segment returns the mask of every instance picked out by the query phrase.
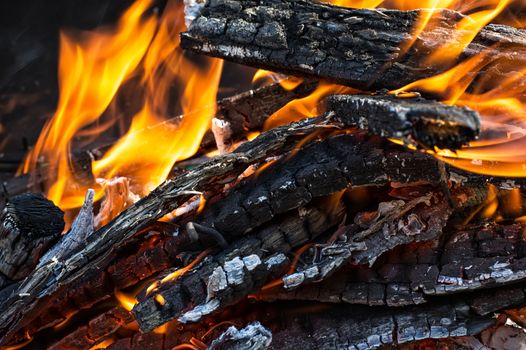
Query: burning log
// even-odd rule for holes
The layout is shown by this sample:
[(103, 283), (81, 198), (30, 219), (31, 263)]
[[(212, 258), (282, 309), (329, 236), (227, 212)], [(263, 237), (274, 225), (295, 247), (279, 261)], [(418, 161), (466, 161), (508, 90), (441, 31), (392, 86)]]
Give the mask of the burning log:
[[(496, 60), (510, 58), (510, 53), (499, 50), (499, 46), (514, 47), (513, 61), (522, 60), (519, 53), (524, 51), (524, 32), (510, 27), (493, 25), (488, 25), (482, 29), (469, 45), (465, 47), (459, 57), (448, 64), (425, 64), (425, 59), (455, 35), (456, 23), (465, 17), (456, 11), (442, 10), (433, 14), (434, 28), (430, 31), (424, 31), (414, 38), (414, 29), (423, 10), (405, 11), (378, 9), (373, 10), (345, 8), (303, 1), (273, 1), (265, 0), (249, 1), (229, 0), (225, 1), (208, 1), (201, 10), (200, 14), (191, 24), (187, 32), (181, 34), (181, 46), (186, 49), (256, 67), (301, 76), (314, 76), (365, 90), (395, 89), (421, 79), (442, 73), (460, 61), (484, 53)], [(413, 45), (406, 50), (402, 49), (414, 41)]]
[(321, 283), (303, 284), (294, 290), (268, 290), (257, 295), (258, 299), (269, 300), (285, 299), (308, 300), (337, 303), (343, 302), (351, 304), (401, 306), (425, 303), (440, 296), (457, 294), (461, 292), (472, 292), (492, 288), (489, 293), (500, 297), (489, 297), (483, 292), (479, 293), (479, 299), (475, 297), (471, 305), (479, 314), (485, 315), (500, 308), (522, 302), (526, 298), (522, 287), (504, 287), (513, 284), (524, 284), (526, 270), (521, 238), (522, 226), (517, 224), (509, 225), (490, 224), (477, 226), (467, 230), (459, 230), (449, 234), (447, 239), (437, 238), (429, 242), (407, 245), (392, 250), (372, 267), (354, 266), (348, 265)]
[(38, 194), (29, 193), (11, 197), (0, 215), (0, 264), (1, 280), (0, 285), (5, 286), (9, 281), (20, 280), (27, 276), (36, 266), (40, 258), (51, 245), (58, 240), (64, 227), (63, 212), (50, 201)]
[(338, 118), (347, 120), (347, 125), (353, 122), (361, 128), (367, 130), (371, 133), (386, 137), (403, 139), (408, 143), (416, 144), (429, 149), (436, 147), (454, 149), (461, 147), (474, 139), (478, 135), (480, 127), (480, 121), (477, 113), (467, 108), (461, 108), (432, 102), (423, 98), (414, 96), (404, 97), (399, 97), (387, 95), (337, 95), (329, 97), (327, 109), (335, 112)]
[(493, 325), (495, 321), (492, 317), (482, 317), (473, 312), (467, 304), (459, 301), (453, 302), (438, 303), (433, 305), (400, 309), (380, 308), (369, 308), (361, 306), (337, 305), (330, 307), (319, 307), (318, 310), (312, 308), (290, 315), (282, 320), (283, 330), (273, 333), (273, 339), (272, 346), (277, 349), (331, 349), (335, 348), (366, 349), (375, 349), (383, 346), (404, 344), (415, 340), (444, 338), (454, 336), (474, 335)]

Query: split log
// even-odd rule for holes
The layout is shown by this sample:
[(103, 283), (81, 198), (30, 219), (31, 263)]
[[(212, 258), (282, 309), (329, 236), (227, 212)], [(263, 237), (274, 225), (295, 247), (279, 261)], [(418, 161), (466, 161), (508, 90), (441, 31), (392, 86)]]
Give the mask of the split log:
[(327, 110), (335, 112), (338, 119), (344, 119), (349, 124), (355, 123), (361, 128), (379, 136), (401, 139), (410, 144), (415, 144), (431, 150), (436, 146), (441, 148), (456, 149), (475, 139), (480, 129), (479, 114), (468, 108), (461, 108), (433, 102), (419, 97), (399, 97), (391, 95), (336, 95), (328, 98)]
[[(413, 38), (415, 26), (424, 10), (405, 11), (378, 9), (367, 10), (337, 7), (308, 1), (272, 0), (215, 0), (206, 2), (199, 15), (191, 24), (187, 32), (181, 34), (181, 46), (186, 49), (243, 64), (299, 76), (314, 76), (364, 90), (395, 89), (420, 79), (440, 74), (462, 60), (479, 55), (483, 52), (496, 61), (512, 61), (519, 65), (524, 59), (526, 33), (522, 30), (500, 25), (486, 25), (468, 46), (464, 48), (458, 59), (449, 64), (435, 65), (425, 64), (425, 60), (439, 47), (455, 37), (456, 24), (465, 17), (458, 12), (447, 10), (434, 11), (433, 28)], [(502, 75), (509, 71), (494, 69), (491, 74)], [(413, 40), (414, 44), (407, 50), (402, 49)], [(511, 51), (502, 50), (501, 47), (514, 47)]]
[(4, 285), (10, 280), (20, 280), (27, 276), (36, 266), (39, 260), (49, 247), (59, 239), (65, 224), (62, 211), (50, 201), (38, 194), (27, 193), (10, 198), (0, 216), (0, 266), (1, 280), (0, 285)]

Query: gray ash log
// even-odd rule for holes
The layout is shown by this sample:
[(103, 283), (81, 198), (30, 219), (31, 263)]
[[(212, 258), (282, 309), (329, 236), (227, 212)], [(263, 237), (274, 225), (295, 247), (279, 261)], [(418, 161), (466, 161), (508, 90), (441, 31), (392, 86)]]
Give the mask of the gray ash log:
[(346, 120), (346, 124), (354, 123), (362, 129), (381, 136), (402, 139), (408, 143), (415, 144), (432, 150), (434, 147), (456, 149), (475, 139), (479, 135), (480, 125), (479, 115), (471, 109), (456, 107), (438, 103), (434, 103), (420, 97), (398, 97), (391, 95), (336, 95), (328, 98), (327, 110), (335, 112), (338, 119)]
[(255, 322), (248, 325), (244, 328), (239, 330), (233, 326), (229, 328), (210, 344), (207, 350), (264, 350), (268, 348), (272, 341), (272, 335), (270, 331), (264, 327), (259, 322)]
[(0, 270), (4, 284), (9, 280), (20, 280), (27, 276), (36, 266), (40, 258), (52, 244), (58, 240), (65, 224), (62, 211), (50, 201), (38, 194), (27, 193), (10, 198), (0, 216)]
[[(423, 10), (405, 11), (377, 9), (369, 10), (338, 7), (306, 1), (274, 0), (223, 0), (219, 1), (207, 1), (200, 14), (191, 24), (187, 33), (181, 34), (181, 46), (186, 49), (248, 65), (301, 76), (314, 76), (362, 89), (370, 90), (399, 88), (416, 80), (436, 75), (445, 71), (461, 60), (472, 57), (484, 52), (497, 61), (524, 62), (526, 31), (499, 25), (486, 25), (455, 61), (443, 66), (425, 64), (424, 60), (454, 36), (456, 25), (463, 17), (460, 13), (444, 9), (434, 14), (434, 25), (431, 31), (424, 31), (416, 38), (413, 46), (405, 53), (402, 48), (413, 39), (414, 28)], [(492, 74), (505, 74), (509, 69), (501, 70), (495, 69)], [(513, 51), (500, 50), (498, 46), (513, 47)]]

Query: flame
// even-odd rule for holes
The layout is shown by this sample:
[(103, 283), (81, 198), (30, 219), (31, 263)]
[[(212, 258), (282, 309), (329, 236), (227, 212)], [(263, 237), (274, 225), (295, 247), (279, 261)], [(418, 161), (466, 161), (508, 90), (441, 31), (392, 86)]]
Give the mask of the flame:
[[(59, 76), (60, 99), (55, 115), (45, 127), (34, 149), (27, 158), (22, 170), (26, 173), (34, 170), (38, 159), (43, 157), (48, 161), (51, 182), (47, 196), (63, 209), (78, 208), (81, 204), (86, 185), (80, 184), (71, 168), (70, 152), (74, 138), (99, 135), (121, 115), (127, 113), (116, 108), (108, 108), (123, 83), (127, 81), (144, 96), (144, 103), (134, 117), (128, 132), (109, 149), (101, 159), (92, 163), (93, 173), (96, 178), (109, 179), (120, 176), (131, 178), (133, 192), (143, 197), (168, 177), (170, 170), (176, 161), (190, 157), (196, 152), (215, 112), (215, 103), (223, 61), (216, 59), (207, 59), (204, 65), (197, 66), (184, 56), (179, 44), (179, 32), (184, 31), (183, 2), (170, 0), (160, 18), (146, 13), (153, 4), (153, 0), (137, 0), (124, 14), (114, 30), (105, 29), (83, 34), (80, 39), (70, 34), (61, 34), (61, 42)], [(184, 115), (174, 118), (174, 96), (178, 98)], [(103, 113), (112, 115), (108, 123), (101, 123)], [(100, 186), (97, 192), (97, 199), (102, 196), (104, 186)], [(174, 86), (180, 87), (180, 97), (174, 92)]]
[(101, 349), (105, 349), (109, 346), (115, 342), (116, 341), (112, 338), (108, 338), (92, 346), (89, 350)]
[(138, 301), (137, 301), (135, 297), (133, 297), (129, 296), (118, 290), (115, 290), (115, 296), (123, 308), (131, 312), (133, 308)]
[(45, 126), (33, 150), (29, 155), (23, 167), (23, 173), (34, 171), (39, 158), (44, 156), (49, 164), (49, 168), (57, 170), (57, 178), (48, 191), (48, 197), (63, 208), (79, 207), (86, 188), (70, 188), (74, 176), (70, 168), (69, 150), (74, 137), (79, 130), (95, 123), (109, 105), (121, 84), (128, 78), (139, 64), (153, 37), (156, 24), (154, 19), (149, 17), (144, 20), (143, 16), (151, 4), (151, 0), (136, 1), (124, 14), (115, 31), (106, 29), (90, 33), (79, 34), (62, 32), (60, 36), (59, 84), (60, 96), (56, 112), (52, 118)]
[(359, 91), (350, 87), (324, 82), (320, 82), (317, 88), (309, 95), (303, 98), (293, 100), (277, 111), (267, 119), (264, 125), (264, 130), (268, 130), (273, 128), (309, 117), (313, 117), (320, 114), (319, 105), (321, 100), (326, 97), (333, 94), (347, 94), (356, 93)]

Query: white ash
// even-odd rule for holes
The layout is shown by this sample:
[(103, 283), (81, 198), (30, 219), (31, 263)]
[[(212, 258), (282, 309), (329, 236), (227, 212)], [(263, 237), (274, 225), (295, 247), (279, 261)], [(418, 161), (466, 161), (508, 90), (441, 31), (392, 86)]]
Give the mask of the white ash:
[(211, 343), (207, 350), (218, 350), (222, 349), (241, 350), (263, 350), (268, 348), (272, 341), (272, 333), (258, 322), (250, 323), (247, 327), (239, 330), (234, 326), (230, 327), (216, 339)]

